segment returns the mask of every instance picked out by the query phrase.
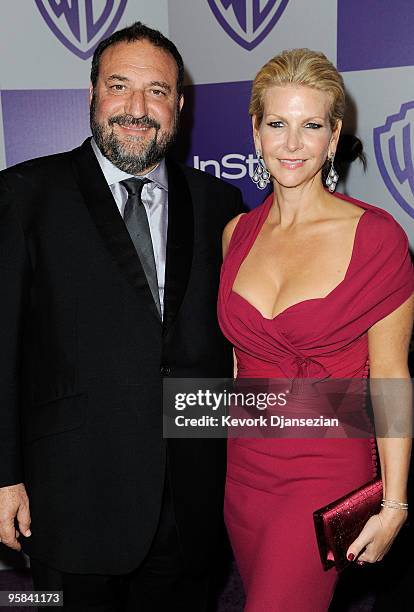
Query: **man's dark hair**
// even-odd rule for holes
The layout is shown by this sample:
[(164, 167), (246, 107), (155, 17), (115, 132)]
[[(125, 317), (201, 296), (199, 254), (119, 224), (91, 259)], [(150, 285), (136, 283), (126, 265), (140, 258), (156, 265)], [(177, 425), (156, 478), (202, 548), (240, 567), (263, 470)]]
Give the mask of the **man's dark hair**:
[(146, 40), (155, 46), (165, 51), (171, 55), (175, 61), (177, 66), (177, 94), (180, 98), (183, 89), (184, 71), (184, 67), (182, 58), (174, 43), (164, 36), (160, 31), (150, 28), (138, 21), (125, 28), (115, 32), (110, 36), (100, 42), (93, 55), (90, 78), (94, 89), (98, 79), (100, 59), (103, 52), (109, 47), (115, 44), (123, 42), (134, 42), (142, 40)]

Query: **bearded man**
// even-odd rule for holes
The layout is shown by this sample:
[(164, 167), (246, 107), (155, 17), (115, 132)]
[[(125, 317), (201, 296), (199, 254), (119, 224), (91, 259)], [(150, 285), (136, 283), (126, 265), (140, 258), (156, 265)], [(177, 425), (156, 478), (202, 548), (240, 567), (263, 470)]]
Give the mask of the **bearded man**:
[(0, 173), (0, 260), (2, 295), (0, 378), (0, 537), (4, 545), (30, 554), (35, 590), (63, 590), (64, 610), (173, 610), (197, 612), (206, 609), (209, 570), (221, 539), (225, 457), (224, 440), (163, 440), (162, 385), (164, 377), (228, 377), (232, 370), (232, 351), (220, 334), (216, 318), (216, 298), (221, 260), (221, 234), (226, 223), (243, 209), (238, 190), (208, 175), (176, 163), (165, 155), (175, 137), (183, 101), (183, 61), (174, 44), (158, 32), (138, 22), (101, 42), (93, 57), (90, 94), (92, 138), (73, 151), (25, 162)]

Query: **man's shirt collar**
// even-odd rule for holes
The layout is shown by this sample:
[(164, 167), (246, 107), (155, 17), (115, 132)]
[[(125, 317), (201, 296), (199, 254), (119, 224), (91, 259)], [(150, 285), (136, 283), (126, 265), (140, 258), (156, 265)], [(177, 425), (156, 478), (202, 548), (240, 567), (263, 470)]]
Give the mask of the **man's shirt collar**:
[[(107, 158), (101, 152), (93, 138), (92, 137), (91, 142), (92, 148), (96, 156), (107, 183), (110, 186), (120, 182), (128, 178), (134, 177), (134, 176), (123, 171), (116, 166)], [(165, 160), (164, 157), (157, 166), (148, 173), (142, 176), (151, 180), (154, 185), (168, 192), (168, 178)]]

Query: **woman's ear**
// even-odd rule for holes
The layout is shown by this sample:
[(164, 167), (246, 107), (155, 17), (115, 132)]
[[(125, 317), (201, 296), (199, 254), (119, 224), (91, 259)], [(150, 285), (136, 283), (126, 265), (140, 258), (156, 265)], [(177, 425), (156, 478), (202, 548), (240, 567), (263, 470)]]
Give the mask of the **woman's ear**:
[(258, 128), (257, 116), (253, 115), (251, 119), (252, 121), (252, 127), (253, 137), (255, 149), (256, 151), (259, 150), (261, 151), (261, 146), (259, 133)]
[(329, 153), (328, 157), (332, 156), (331, 155), (336, 153), (336, 151), (340, 134), (342, 127), (342, 120), (338, 120), (333, 130), (330, 141), (329, 149)]

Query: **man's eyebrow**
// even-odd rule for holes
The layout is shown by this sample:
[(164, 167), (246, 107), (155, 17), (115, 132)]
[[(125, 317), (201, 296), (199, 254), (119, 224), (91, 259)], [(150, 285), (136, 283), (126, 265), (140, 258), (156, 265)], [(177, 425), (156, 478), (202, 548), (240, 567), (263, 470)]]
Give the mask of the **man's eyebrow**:
[(172, 90), (171, 86), (168, 83), (160, 81), (153, 81), (149, 84), (152, 86), (157, 86), (162, 88), (169, 92), (173, 91)]
[[(148, 86), (155, 87), (160, 87), (164, 89), (169, 93), (173, 90), (172, 89), (170, 85), (166, 82), (162, 81), (151, 81)], [(106, 82), (116, 81), (125, 82), (130, 82), (130, 79), (128, 77), (117, 74), (113, 74), (109, 76), (108, 76), (106, 80)]]
[(115, 80), (125, 82), (129, 81), (130, 80), (126, 77), (121, 75), (115, 74), (111, 74), (113, 75), (108, 76), (106, 80), (107, 82)]

